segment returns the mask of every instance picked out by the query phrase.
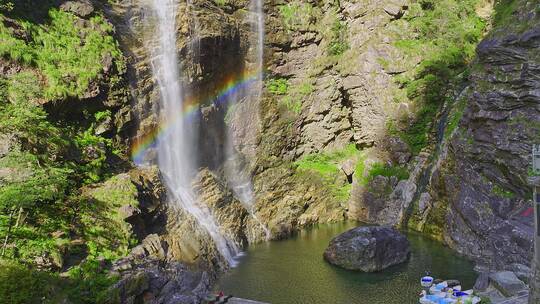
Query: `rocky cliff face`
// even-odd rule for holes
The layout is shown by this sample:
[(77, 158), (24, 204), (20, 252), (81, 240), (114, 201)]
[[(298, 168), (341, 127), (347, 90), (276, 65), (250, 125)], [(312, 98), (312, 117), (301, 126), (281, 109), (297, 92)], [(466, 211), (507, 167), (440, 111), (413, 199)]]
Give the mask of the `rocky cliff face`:
[[(241, 246), (262, 240), (265, 236), (260, 226), (233, 195), (224, 178), (224, 139), (227, 125), (238, 135), (233, 148), (243, 153), (246, 172), (252, 175), (257, 199), (254, 212), (276, 239), (286, 237), (298, 228), (318, 222), (339, 221), (349, 218), (372, 223), (398, 225), (421, 231), (446, 243), (461, 253), (493, 266), (526, 272), (531, 250), (531, 214), (528, 210), (527, 170), (531, 145), (538, 140), (538, 34), (535, 28), (538, 13), (530, 3), (511, 7), (511, 16), (520, 22), (503, 22), (505, 16), (489, 18), (494, 4), (490, 1), (473, 1), (462, 13), (476, 22), (480, 33), (487, 22), (494, 26), (470, 57), (455, 59), (429, 57), (429, 52), (441, 51), (427, 43), (425, 52), (410, 52), (410, 43), (422, 43), (415, 18), (424, 17), (434, 10), (415, 1), (295, 2), (287, 3), (266, 1), (265, 88), (259, 107), (243, 101), (229, 111), (211, 101), (225, 79), (250, 67), (249, 51), (250, 19), (246, 12), (248, 3), (199, 1), (178, 4), (178, 47), (189, 97), (201, 101), (200, 173), (194, 184), (205, 206), (212, 210), (223, 232)], [(121, 126), (137, 126), (134, 141), (156, 128), (158, 94), (151, 71), (149, 50), (153, 47), (151, 14), (145, 1), (120, 1), (110, 8), (109, 15), (114, 20), (125, 51), (130, 57), (129, 77), (132, 81), (133, 107), (120, 110)], [(209, 238), (188, 215), (162, 202), (156, 227), (139, 248), (144, 260), (181, 261), (208, 270), (209, 282), (213, 276), (211, 269), (223, 264)], [(480, 37), (470, 32), (469, 42), (455, 46), (465, 52)], [(438, 100), (435, 105), (422, 103), (421, 98)], [(155, 155), (149, 153), (146, 161), (151, 163)], [(152, 291), (153, 296), (160, 296), (159, 288)], [(432, 39), (447, 39), (433, 34)], [(412, 136), (418, 129), (421, 136)]]
[(537, 18), (525, 3), (521, 9), (513, 13), (512, 20), (519, 20), (519, 27), (508, 24), (496, 28), (477, 47), (477, 60), (473, 63), (469, 86), (464, 97), (467, 103), (459, 127), (450, 141), (444, 168), (435, 173), (431, 186), (437, 191), (436, 200), (448, 202), (448, 212), (445, 217), (446, 229), (444, 233), (446, 242), (463, 254), (479, 259), (485, 264), (520, 272), (530, 264), (533, 248), (533, 220), (530, 201), (531, 193), (526, 181), (530, 169), (532, 145), (540, 140), (539, 90), (538, 74), (540, 34), (537, 28)]

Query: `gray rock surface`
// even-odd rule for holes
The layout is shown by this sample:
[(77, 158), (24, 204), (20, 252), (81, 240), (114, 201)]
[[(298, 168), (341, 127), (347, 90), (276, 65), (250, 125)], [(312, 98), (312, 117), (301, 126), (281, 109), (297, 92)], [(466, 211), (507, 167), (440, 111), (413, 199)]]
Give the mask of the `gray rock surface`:
[(503, 29), (480, 43), (477, 49), (479, 69), (471, 75), (471, 87), (465, 96), (469, 102), (460, 123), (460, 133), (455, 135), (450, 141), (447, 166), (436, 189), (440, 189), (439, 198), (446, 196), (450, 205), (447, 223), (446, 241), (455, 249), (484, 263), (495, 263), (496, 269), (504, 269), (508, 265), (516, 264), (529, 265), (532, 258), (532, 215), (526, 212), (530, 197), (526, 178), (532, 144), (538, 141), (540, 130), (540, 116), (536, 106), (540, 101), (540, 97), (533, 93), (540, 89), (538, 50), (539, 36), (530, 36), (529, 32), (517, 33)]
[(527, 287), (524, 282), (518, 279), (516, 275), (512, 272), (508, 271), (499, 272), (493, 273), (489, 275), (490, 282), (504, 295), (508, 297), (515, 296), (520, 292), (527, 289)]
[(70, 12), (81, 17), (85, 17), (88, 16), (94, 12), (94, 8), (91, 2), (87, 0), (79, 0), (77, 1), (67, 1), (63, 3), (60, 7), (62, 10)]
[(326, 261), (337, 266), (347, 269), (368, 272), (373, 272), (380, 271), (391, 266), (405, 262), (409, 258), (410, 250), (408, 240), (394, 228), (374, 226), (368, 227), (357, 227), (339, 235), (331, 240), (329, 245), (323, 255)]
[(485, 272), (481, 273), (480, 273), (475, 283), (474, 287), (473, 287), (475, 291), (479, 291), (481, 292), (486, 291), (489, 286), (489, 274)]

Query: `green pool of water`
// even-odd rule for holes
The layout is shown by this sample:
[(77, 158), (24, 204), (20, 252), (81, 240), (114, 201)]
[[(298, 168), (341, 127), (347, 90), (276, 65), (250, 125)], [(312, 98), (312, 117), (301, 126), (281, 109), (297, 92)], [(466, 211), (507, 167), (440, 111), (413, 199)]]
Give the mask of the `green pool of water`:
[(323, 225), (302, 231), (290, 239), (254, 245), (249, 248), (237, 267), (225, 274), (218, 283), (216, 289), (235, 296), (277, 304), (292, 304), (296, 303), (309, 304), (369, 304), (418, 303), (418, 295), (421, 289), (418, 281), (428, 271), (438, 278), (459, 279), (466, 290), (472, 287), (476, 278), (472, 263), (454, 254), (450, 249), (417, 234), (407, 234), (412, 250), (411, 258), (407, 263), (395, 266), (378, 273), (363, 273), (344, 270), (328, 264), (323, 260), (322, 255), (331, 238), (357, 225), (356, 223), (339, 223), (341, 224)]

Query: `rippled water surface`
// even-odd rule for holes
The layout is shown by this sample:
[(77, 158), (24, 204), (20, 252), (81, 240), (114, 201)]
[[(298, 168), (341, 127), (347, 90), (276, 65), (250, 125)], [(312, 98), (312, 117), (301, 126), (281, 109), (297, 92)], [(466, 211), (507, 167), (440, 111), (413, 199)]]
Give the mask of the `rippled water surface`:
[(323, 260), (322, 255), (331, 238), (342, 232), (355, 226), (357, 223), (339, 223), (341, 224), (323, 225), (299, 232), (296, 236), (290, 239), (251, 246), (245, 256), (241, 258), (240, 264), (223, 276), (216, 289), (235, 296), (277, 304), (292, 304), (296, 303), (309, 304), (353, 303), (364, 304), (401, 304), (418, 303), (419, 279), (429, 270), (435, 277), (459, 279), (467, 290), (472, 287), (476, 278), (472, 263), (456, 255), (449, 249), (433, 241), (416, 234), (407, 234), (412, 248), (411, 258), (407, 263), (389, 268), (379, 273), (362, 273), (344, 270), (330, 265)]

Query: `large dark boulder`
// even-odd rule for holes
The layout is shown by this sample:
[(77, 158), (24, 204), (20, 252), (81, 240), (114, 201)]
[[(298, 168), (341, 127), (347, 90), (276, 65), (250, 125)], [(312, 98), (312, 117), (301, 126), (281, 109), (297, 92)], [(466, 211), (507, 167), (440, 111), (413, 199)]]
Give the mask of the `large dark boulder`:
[(405, 236), (400, 233), (394, 228), (382, 226), (372, 226), (368, 227), (359, 227), (352, 229), (333, 238), (324, 253), (325, 260), (334, 265), (347, 269), (368, 272), (373, 272), (380, 271), (390, 266), (405, 262), (408, 258), (410, 254), (409, 243)]

